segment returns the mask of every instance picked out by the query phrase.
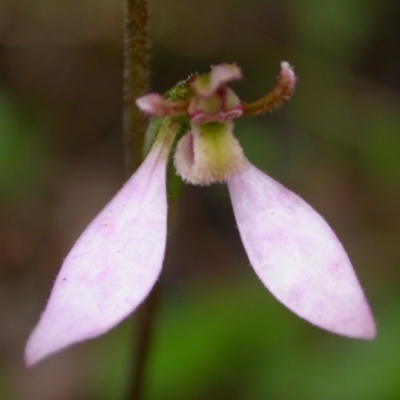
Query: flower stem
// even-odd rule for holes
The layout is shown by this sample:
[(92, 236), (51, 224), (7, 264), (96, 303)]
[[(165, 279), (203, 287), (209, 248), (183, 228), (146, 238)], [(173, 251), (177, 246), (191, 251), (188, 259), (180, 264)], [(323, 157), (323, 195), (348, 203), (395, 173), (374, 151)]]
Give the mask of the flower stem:
[(135, 367), (134, 374), (128, 388), (126, 399), (129, 400), (139, 400), (144, 398), (144, 391), (146, 380), (146, 373), (151, 347), (154, 329), (155, 315), (159, 307), (161, 295), (161, 285), (160, 281), (157, 281), (149, 296), (139, 311), (138, 320), (138, 335), (136, 345), (133, 350), (133, 354)]
[(125, 0), (125, 21), (124, 44), (124, 100), (123, 104), (124, 110), (124, 130), (125, 156), (129, 174), (133, 173), (142, 161), (143, 155), (143, 146), (145, 133), (147, 125), (147, 118), (136, 106), (135, 99), (143, 95), (148, 91), (149, 65), (149, 23), (148, 0)]
[[(146, 117), (138, 108), (135, 102), (136, 98), (144, 95), (148, 91), (149, 65), (149, 39), (148, 35), (149, 25), (148, 0), (125, 0), (124, 62), (124, 79), (123, 120), (125, 156), (128, 174), (132, 174), (142, 162), (144, 139), (148, 122)], [(134, 372), (132, 377), (129, 381), (126, 397), (127, 400), (142, 400), (145, 380), (146, 368), (148, 361), (152, 336), (155, 313), (158, 307), (160, 291), (160, 286), (158, 282), (141, 308), (138, 320), (138, 333), (136, 342), (134, 346), (133, 364)]]

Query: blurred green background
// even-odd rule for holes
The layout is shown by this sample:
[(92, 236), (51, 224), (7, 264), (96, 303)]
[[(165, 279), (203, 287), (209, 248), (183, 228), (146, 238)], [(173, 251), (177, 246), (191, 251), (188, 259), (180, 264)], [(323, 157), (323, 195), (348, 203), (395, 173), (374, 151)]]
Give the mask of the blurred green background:
[[(242, 68), (246, 79), (232, 85), (243, 100), (254, 101), (273, 87), (282, 60), (292, 63), (300, 80), (292, 100), (272, 115), (237, 120), (236, 132), (250, 160), (311, 203), (329, 221), (348, 251), (377, 319), (378, 337), (373, 343), (340, 338), (311, 326), (286, 310), (265, 290), (249, 266), (236, 228), (226, 188), (222, 184), (207, 188), (185, 187), (175, 233), (169, 236), (168, 253), (163, 274), (164, 294), (155, 333), (146, 394), (148, 400), (344, 400), (400, 400), (400, 73), (400, 2), (392, 0), (339, 0), (328, 2), (313, 0), (168, 0), (151, 2), (153, 51), (152, 56), (152, 87), (163, 92), (193, 71), (207, 72), (211, 64), (236, 61)], [(0, 0), (0, 400), (121, 400), (130, 372), (134, 318), (127, 321), (105, 336), (55, 355), (30, 371), (23, 367), (23, 344), (41, 312), (61, 262), (80, 232), (125, 181), (122, 142), (122, 42), (123, 0)]]

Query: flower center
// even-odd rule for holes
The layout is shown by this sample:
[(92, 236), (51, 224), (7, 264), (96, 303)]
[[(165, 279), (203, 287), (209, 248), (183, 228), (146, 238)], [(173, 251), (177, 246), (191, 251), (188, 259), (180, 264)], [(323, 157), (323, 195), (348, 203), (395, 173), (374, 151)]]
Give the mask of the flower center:
[(242, 115), (242, 106), (239, 98), (229, 87), (222, 86), (214, 93), (206, 97), (198, 96), (194, 96), (190, 102), (188, 111), (191, 121), (195, 123), (205, 123), (214, 121), (218, 121), (222, 122), (231, 120)]
[(215, 182), (224, 182), (232, 174), (238, 172), (244, 168), (247, 162), (239, 143), (232, 133), (233, 123), (231, 121), (223, 123), (217, 122), (211, 122), (203, 124), (196, 124), (192, 123), (192, 130), (181, 138), (177, 145), (174, 158), (174, 162), (177, 173), (181, 176), (183, 180), (189, 183), (199, 185), (208, 185)]

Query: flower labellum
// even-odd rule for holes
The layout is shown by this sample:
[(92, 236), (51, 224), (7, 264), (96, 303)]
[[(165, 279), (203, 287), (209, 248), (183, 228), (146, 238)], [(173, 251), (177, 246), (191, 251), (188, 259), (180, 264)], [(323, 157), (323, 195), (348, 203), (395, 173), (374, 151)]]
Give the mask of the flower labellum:
[(354, 338), (371, 339), (375, 337), (375, 324), (367, 302), (348, 257), (339, 240), (323, 218), (309, 205), (298, 196), (255, 167), (247, 160), (239, 143), (233, 134), (233, 119), (244, 115), (251, 116), (274, 110), (290, 97), (297, 81), (289, 63), (283, 62), (277, 84), (271, 92), (256, 102), (243, 104), (226, 83), (241, 78), (241, 71), (236, 65), (224, 64), (214, 66), (208, 74), (192, 76), (172, 89), (164, 96), (152, 93), (137, 99), (137, 105), (149, 115), (163, 118), (152, 146), (144, 162), (109, 203), (85, 230), (68, 255), (57, 278), (45, 309), (26, 346), (26, 362), (30, 366), (51, 354), (73, 344), (99, 335), (109, 330), (136, 309), (148, 294), (158, 277), (163, 263), (167, 231), (166, 168), (172, 146), (177, 136), (174, 154), (175, 169), (184, 182), (196, 185), (207, 185), (217, 182), (227, 183), (240, 235), (251, 264), (260, 280), (280, 302), (299, 316), (313, 324), (334, 333)]

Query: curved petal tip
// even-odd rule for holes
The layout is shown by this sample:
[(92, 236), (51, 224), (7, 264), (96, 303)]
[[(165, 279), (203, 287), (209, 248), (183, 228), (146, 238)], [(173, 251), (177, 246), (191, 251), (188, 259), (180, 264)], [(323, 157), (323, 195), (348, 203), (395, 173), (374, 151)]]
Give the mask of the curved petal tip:
[(111, 201), (90, 224), (78, 240), (65, 260), (54, 285), (50, 298), (38, 324), (33, 331), (27, 343), (25, 356), (27, 365), (31, 366), (49, 355), (73, 344), (100, 335), (113, 327), (134, 310), (146, 297), (159, 275), (161, 269), (165, 250), (167, 209), (165, 181), (166, 158), (160, 145), (151, 151), (143, 164)]
[(334, 333), (360, 339), (372, 339), (376, 336), (374, 319), (347, 255), (337, 237), (322, 217), (299, 197), (250, 164), (245, 170), (227, 179), (234, 211), (242, 241), (252, 266), (261, 280), (277, 299), (297, 315), (318, 326)]

